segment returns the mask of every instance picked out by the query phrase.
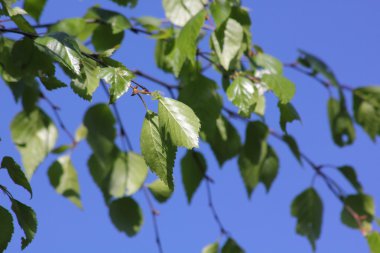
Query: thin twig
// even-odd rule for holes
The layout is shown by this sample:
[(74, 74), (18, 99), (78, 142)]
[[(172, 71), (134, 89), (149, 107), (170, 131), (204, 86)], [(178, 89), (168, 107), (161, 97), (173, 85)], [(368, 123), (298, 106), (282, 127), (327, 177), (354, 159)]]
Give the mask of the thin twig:
[(44, 94), (41, 90), (39, 95), (41, 99), (45, 100), (50, 107), (51, 107), (60, 127), (66, 134), (70, 139), (72, 143), (72, 145), (74, 148), (77, 144), (77, 142), (74, 137), (68, 129), (64, 123), (62, 118), (61, 117), (59, 112), (60, 108), (56, 105), (46, 96)]
[(149, 206), (153, 222), (155, 235), (155, 238), (158, 249), (160, 253), (163, 253), (163, 249), (160, 237), (158, 224), (157, 219), (157, 215), (158, 217), (159, 213), (154, 207), (150, 197), (149, 194), (147, 187), (144, 186), (143, 189), (144, 195), (147, 202)]
[(167, 89), (171, 96), (172, 97), (174, 98), (175, 96), (173, 90), (179, 88), (179, 86), (173, 85), (170, 84), (160, 80), (154, 77), (139, 70), (134, 70), (133, 73), (138, 76), (142, 77), (155, 83)]

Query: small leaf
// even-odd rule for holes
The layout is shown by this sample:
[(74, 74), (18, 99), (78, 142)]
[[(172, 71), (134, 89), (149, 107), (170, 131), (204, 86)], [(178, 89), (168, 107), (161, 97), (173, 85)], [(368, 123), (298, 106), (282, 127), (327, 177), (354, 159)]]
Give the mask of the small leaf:
[(314, 251), (315, 251), (316, 247), (315, 241), (319, 239), (321, 230), (323, 213), (323, 204), (317, 192), (312, 188), (308, 188), (296, 197), (293, 201), (291, 207), (291, 213), (293, 217), (297, 218), (297, 222), (296, 229), (297, 234), (307, 237), (311, 244)]
[(375, 232), (372, 232), (366, 236), (367, 242), (369, 246), (371, 253), (380, 253), (380, 236), (379, 232), (373, 231)]
[(78, 77), (74, 79), (72, 79), (71, 86), (71, 87), (75, 93), (79, 95), (83, 99), (91, 101), (92, 97), (93, 94), (98, 87), (99, 85), (99, 81), (100, 81), (98, 76), (100, 71), (98, 66), (96, 62), (91, 59), (87, 58), (83, 58), (85, 59), (82, 59), (82, 65), (81, 76)]
[(226, 21), (224, 25), (223, 25), (214, 32), (211, 37), (211, 42), (217, 56), (221, 64), (225, 70), (228, 70), (231, 62), (237, 55), (242, 46), (243, 38), (243, 28), (240, 23), (235, 20), (230, 18)]
[(17, 219), (18, 223), (24, 232), (25, 236), (26, 237), (22, 237), (21, 244), (21, 248), (22, 250), (26, 248), (34, 238), (35, 234), (37, 230), (37, 222), (36, 215), (32, 208), (22, 203), (15, 199), (12, 199), (12, 204), (11, 208), (15, 214)]
[(238, 107), (241, 112), (245, 115), (251, 115), (249, 114), (253, 111), (252, 109), (253, 105), (257, 102), (257, 90), (255, 90), (254, 84), (247, 78), (239, 76), (238, 76), (227, 89), (226, 92), (228, 98), (234, 105)]
[(57, 88), (62, 88), (67, 86), (66, 84), (62, 82), (54, 76), (50, 76), (44, 77), (46, 76), (40, 76), (39, 78), (41, 82), (47, 90), (51, 91), (52, 90), (59, 89)]
[(356, 173), (353, 167), (349, 166), (341, 166), (343, 167), (338, 167), (338, 169), (342, 174), (350, 183), (357, 191), (358, 193), (362, 193), (363, 191), (363, 189), (361, 183), (358, 181)]
[(82, 124), (77, 128), (77, 129), (75, 133), (75, 141), (78, 142), (79, 142), (87, 137), (87, 132), (88, 132), (86, 127)]
[(280, 103), (278, 103), (278, 106), (280, 110), (280, 125), (282, 130), (286, 133), (286, 127), (287, 123), (290, 123), (294, 121), (294, 120), (298, 120), (301, 121), (301, 119), (298, 113), (294, 107), (291, 103), (284, 104)]
[(25, 168), (27, 177), (29, 180), (37, 167), (54, 147), (58, 134), (58, 130), (50, 118), (41, 109), (37, 108), (30, 113), (20, 112), (13, 120), (11, 124), (11, 130), (13, 142), (16, 144), (19, 151), (21, 153), (23, 164)]
[(50, 152), (56, 154), (61, 154), (68, 150), (70, 150), (72, 147), (72, 145), (62, 145), (60, 146), (59, 146), (55, 148)]
[(176, 152), (176, 148), (163, 134), (160, 129), (158, 116), (154, 112), (148, 111), (145, 116), (145, 119), (142, 127), (140, 141), (141, 151), (143, 155), (146, 162), (153, 172), (157, 174), (160, 179), (172, 189), (174, 188), (173, 179), (173, 171), (174, 163)]
[(263, 82), (267, 85), (269, 89), (273, 90), (274, 94), (278, 97), (281, 103), (284, 104), (289, 103), (293, 97), (295, 93), (295, 86), (293, 82), (292, 82), (288, 79), (280, 75), (264, 75), (262, 79)]
[(227, 240), (222, 248), (222, 253), (243, 253), (245, 252), (237, 243), (234, 239), (230, 238), (227, 239), (229, 240)]
[(124, 232), (127, 236), (131, 237), (137, 234), (140, 230), (143, 223), (143, 216), (142, 211), (138, 204), (130, 197), (125, 197), (112, 201), (109, 207), (109, 214), (111, 218), (112, 222), (119, 231)]
[(6, 169), (13, 182), (18, 185), (19, 185), (25, 189), (29, 192), (31, 197), (32, 197), (32, 189), (24, 173), (21, 168), (11, 157), (7, 156), (4, 156), (1, 163), (1, 168), (2, 168)]
[[(126, 29), (129, 29), (131, 26), (131, 24), (127, 18), (123, 15), (117, 12), (116, 12), (109, 10), (100, 8), (96, 6), (91, 8), (90, 8), (85, 16), (86, 19), (92, 19), (99, 20), (101, 24), (109, 24), (112, 29), (112, 34), (116, 34), (121, 33)], [(128, 1), (126, 0), (118, 0), (121, 1)], [(136, 0), (131, 0), (134, 1)]]
[(25, 0), (24, 4), (24, 8), (38, 23), (43, 10), (45, 6), (47, 0)]
[(8, 245), (11, 240), (14, 229), (13, 222), (13, 218), (11, 214), (8, 210), (1, 206), (0, 207), (0, 218), (1, 222), (0, 233), (0, 252), (4, 252)]
[(175, 25), (179, 26), (183, 26), (194, 16), (201, 10), (204, 8), (204, 0), (190, 0), (192, 1), (185, 0), (187, 1), (179, 0), (163, 0), (163, 5), (165, 12), (167, 18)]
[(354, 126), (351, 118), (347, 111), (347, 109), (342, 101), (340, 102), (332, 98), (330, 98), (328, 102), (328, 111), (330, 126), (331, 131), (334, 142), (339, 146), (344, 146), (352, 144), (356, 138)]
[(133, 73), (128, 70), (127, 68), (123, 67), (106, 67), (108, 68), (103, 68), (100, 70), (99, 77), (103, 79), (108, 83), (111, 85), (110, 92), (110, 103), (113, 103), (125, 93), (127, 92), (130, 87), (131, 83), (131, 81), (134, 77)]
[(12, 8), (11, 5), (15, 2), (12, 0), (1, 0), (0, 2), (3, 6), (2, 11), (3, 14), (9, 16), (19, 29), (24, 32), (30, 34), (30, 38), (36, 35), (36, 31), (24, 17), (23, 15), (24, 15), (28, 13), (24, 10), (18, 7)]
[(48, 172), (48, 176), (51, 184), (55, 189), (58, 193), (67, 198), (72, 202), (79, 208), (82, 208), (82, 205), (80, 197), (80, 190), (78, 178), (77, 173), (75, 169), (72, 164), (70, 156), (62, 156), (57, 160), (49, 167)]
[(195, 114), (190, 107), (176, 100), (168, 98), (160, 98), (159, 101), (158, 111), (159, 125), (165, 135), (170, 137), (173, 144), (177, 146), (182, 146), (188, 148), (188, 149), (197, 148), (199, 144), (199, 138), (200, 122), (198, 118)]
[(302, 164), (301, 155), (298, 145), (296, 141), (292, 136), (288, 135), (284, 135), (282, 138), (285, 143), (286, 143), (293, 154), (299, 162), (300, 163)]
[(167, 185), (167, 184), (162, 181), (159, 179), (156, 180), (147, 186), (150, 191), (154, 197), (158, 202), (163, 203), (167, 201), (171, 196), (173, 192)]
[(271, 146), (268, 146), (268, 152), (261, 166), (260, 171), (260, 177), (259, 181), (263, 183), (265, 187), (268, 193), (270, 189), (273, 182), (277, 176), (279, 168), (279, 160), (277, 155)]
[(218, 253), (219, 249), (219, 243), (217, 242), (210, 244), (206, 246), (202, 249), (202, 253)]
[(261, 67), (268, 71), (267, 75), (268, 74), (276, 74), (281, 75), (283, 72), (283, 64), (277, 59), (270, 55), (260, 52), (256, 55), (255, 54), (254, 60), (255, 64), (256, 64)]
[(182, 179), (186, 194), (189, 205), (190, 204), (193, 196), (196, 191), (201, 183), (205, 175), (207, 168), (206, 160), (201, 153), (193, 151), (188, 151), (181, 161), (181, 165)]
[[(362, 229), (363, 227), (359, 228), (359, 224), (363, 226), (369, 223), (371, 223), (374, 218), (375, 212), (375, 206), (372, 196), (363, 194), (359, 193), (361, 194), (351, 195), (347, 196), (344, 200), (344, 205), (341, 214), (341, 221), (346, 225), (352, 228), (357, 228)], [(358, 219), (360, 219), (360, 223), (358, 223)]]

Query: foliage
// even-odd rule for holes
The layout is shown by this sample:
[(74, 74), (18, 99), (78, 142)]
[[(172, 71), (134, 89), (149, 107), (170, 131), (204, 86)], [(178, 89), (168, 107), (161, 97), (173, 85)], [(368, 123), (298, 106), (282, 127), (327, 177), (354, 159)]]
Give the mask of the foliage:
[[(1, 14), (12, 21), (16, 27), (0, 26), (0, 74), (17, 102), (21, 102), (23, 110), (15, 116), (10, 127), (12, 139), (20, 153), (25, 174), (12, 157), (4, 157), (0, 169), (5, 169), (14, 183), (24, 188), (33, 196), (29, 181), (40, 164), (49, 156), (58, 156), (48, 169), (49, 181), (56, 191), (82, 209), (79, 178), (70, 157), (80, 141), (86, 140), (92, 153), (87, 162), (92, 178), (102, 193), (112, 222), (118, 230), (131, 237), (137, 234), (145, 221), (140, 205), (133, 197), (136, 192), (143, 190), (156, 226), (157, 212), (150, 197), (161, 203), (168, 200), (177, 186), (173, 178), (173, 170), (178, 148), (187, 148), (186, 154), (181, 160), (182, 181), (189, 205), (201, 184), (206, 184), (210, 209), (224, 239), (205, 246), (201, 252), (239, 253), (245, 251), (223, 226), (214, 207), (210, 191), (213, 180), (208, 174), (207, 159), (199, 148), (201, 142), (209, 145), (221, 167), (228, 159), (237, 158), (241, 177), (249, 198), (259, 183), (263, 184), (269, 193), (280, 168), (280, 158), (268, 139), (275, 138), (286, 144), (299, 162), (311, 168), (323, 181), (342, 205), (341, 219), (343, 224), (361, 231), (366, 238), (372, 252), (379, 252), (380, 236), (370, 225), (376, 218), (373, 198), (365, 193), (353, 167), (346, 165), (334, 167), (356, 192), (348, 195), (324, 169), (329, 166), (314, 163), (299, 147), (295, 138), (287, 132), (287, 124), (302, 120), (292, 102), (297, 86), (285, 76), (283, 68), (288, 67), (312, 77), (329, 90), (328, 113), (332, 138), (336, 145), (341, 147), (354, 144), (356, 138), (355, 125), (362, 127), (374, 142), (380, 133), (380, 89), (377, 85), (354, 89), (341, 84), (325, 62), (304, 50), (299, 50), (299, 57), (295, 63), (285, 64), (263, 51), (261, 47), (252, 43), (251, 20), (248, 10), (237, 0), (162, 0), (168, 22), (154, 17), (131, 18), (115, 11), (94, 6), (82, 17), (62, 19), (52, 24), (38, 25), (47, 0), (24, 0), (22, 9), (14, 0), (1, 0)], [(133, 71), (111, 57), (123, 41), (126, 29), (156, 40), (155, 60), (158, 68), (176, 77), (179, 85), (171, 85), (139, 70)], [(315, 251), (323, 222), (323, 202), (313, 185), (294, 198), (291, 207), (291, 214), (296, 220), (296, 233), (307, 238)], [(109, 98), (107, 103), (90, 105), (76, 134), (72, 134), (61, 117), (57, 105), (45, 95), (56, 89), (68, 87), (81, 98), (91, 102), (94, 93), (101, 85)], [(141, 154), (134, 152), (118, 110), (117, 103), (128, 91), (145, 105), (146, 113), (141, 129), (140, 142)], [(1, 189), (11, 202), (11, 209), (25, 235), (22, 239), (22, 250), (32, 241), (37, 229), (36, 215), (31, 208), (15, 199), (5, 186), (0, 185)], [(6, 249), (14, 230), (14, 219), (9, 210), (0, 205), (0, 252)], [(265, 122), (266, 94), (272, 94), (277, 98), (280, 114), (279, 123), (283, 133), (276, 132)], [(134, 80), (137, 75), (161, 86), (171, 97), (166, 97), (159, 91), (152, 91)], [(112, 0), (119, 5), (130, 8), (137, 6), (138, 0)], [(232, 123), (232, 119), (242, 122), (247, 131), (243, 138)], [(220, 75), (220, 81), (211, 80), (203, 73), (211, 68)], [(55, 146), (59, 133), (66, 134), (70, 143), (60, 146)], [(54, 121), (39, 104), (44, 99), (54, 112)], [(72, 80), (67, 84), (59, 80), (56, 75), (59, 68)], [(147, 107), (146, 97), (152, 98), (158, 107), (157, 111)], [(146, 182), (149, 170), (158, 177), (153, 183)], [(347, 94), (352, 96), (353, 108), (347, 108)], [(161, 241), (156, 233), (158, 250), (162, 252)], [(232, 103), (233, 109), (228, 108), (228, 100)], [(209, 41), (209, 47), (200, 41)], [(119, 137), (121, 145), (116, 144)]]

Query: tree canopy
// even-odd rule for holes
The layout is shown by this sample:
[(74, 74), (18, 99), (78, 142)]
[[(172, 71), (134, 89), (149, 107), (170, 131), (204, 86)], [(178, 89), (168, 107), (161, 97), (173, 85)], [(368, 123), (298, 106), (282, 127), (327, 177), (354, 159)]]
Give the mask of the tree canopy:
[[(290, 204), (290, 215), (294, 218), (296, 233), (306, 238), (315, 252), (321, 235), (324, 215), (324, 203), (315, 184), (317, 177), (329, 189), (331, 196), (341, 205), (340, 218), (343, 224), (358, 231), (358, 236), (364, 236), (372, 253), (380, 253), (380, 234), (376, 229), (375, 201), (358, 179), (358, 170), (349, 164), (334, 165), (316, 161), (298, 145), (296, 133), (288, 132), (288, 125), (303, 118), (292, 103), (296, 91), (296, 84), (286, 77), (285, 68), (292, 69), (318, 83), (328, 91), (327, 113), (332, 141), (341, 148), (355, 144), (357, 130), (364, 131), (373, 142), (380, 134), (380, 86), (372, 85), (357, 88), (341, 83), (330, 67), (319, 57), (305, 50), (298, 50), (298, 57), (289, 63), (284, 63), (255, 43), (252, 34), (251, 12), (238, 0), (163, 0), (162, 5), (166, 18), (143, 16), (137, 17), (123, 15), (125, 8), (132, 9), (138, 5), (138, 0), (111, 0), (120, 6), (112, 10), (96, 4), (80, 17), (61, 17), (54, 23), (41, 23), (40, 18), (47, 0), (0, 0), (0, 75), (17, 103), (21, 104), (22, 110), (12, 118), (9, 134), (22, 159), (5, 155), (1, 159), (1, 173), (8, 173), (10, 181), (26, 190), (32, 199), (33, 193), (30, 182), (39, 166), (49, 157), (54, 157), (54, 162), (48, 166), (47, 175), (51, 185), (57, 192), (79, 208), (83, 208), (80, 183), (72, 156), (78, 149), (89, 148), (91, 155), (87, 158), (88, 174), (97, 186), (109, 211), (110, 219), (115, 228), (129, 237), (135, 236), (141, 229), (146, 218), (140, 204), (135, 197), (136, 192), (143, 192), (149, 207), (148, 213), (152, 218), (156, 238), (150, 243), (156, 243), (158, 252), (164, 252), (157, 221), (159, 213), (154, 205), (168, 201), (177, 187), (183, 187), (186, 201), (191, 204), (199, 187), (205, 184), (209, 207), (219, 231), (214, 242), (199, 250), (204, 253), (234, 253), (247, 251), (223, 224), (214, 203), (212, 188), (215, 181), (208, 165), (210, 159), (216, 159), (220, 167), (232, 159), (236, 162), (248, 198), (252, 197), (255, 189), (261, 184), (268, 193), (275, 182), (281, 166), (286, 166), (270, 140), (275, 140), (287, 146), (300, 165), (314, 172), (311, 182)], [(0, 252), (5, 251), (18, 224), (24, 234), (21, 240), (21, 249), (25, 249), (32, 242), (37, 231), (38, 214), (32, 209), (33, 201), (27, 204), (20, 202), (7, 185), (0, 184), (3, 199), (9, 199), (9, 206), (0, 204)], [(141, 69), (134, 69), (115, 57), (128, 31), (155, 41), (155, 63), (164, 75), (172, 75), (174, 82), (168, 82)], [(89, 103), (81, 122), (75, 130), (67, 127), (67, 119), (61, 116), (60, 100), (50, 99), (52, 93), (58, 93), (68, 90)], [(145, 109), (139, 134), (139, 143), (132, 143), (123, 118), (124, 112), (135, 108), (120, 108), (117, 103), (122, 99), (137, 99)], [(281, 131), (268, 123), (266, 110), (269, 95), (274, 97), (279, 114), (278, 120)], [(100, 103), (92, 103), (95, 92), (105, 92), (107, 100)], [(182, 181), (172, 176), (176, 162), (181, 169)], [(205, 156), (203, 151), (207, 148), (211, 149), (214, 157)], [(185, 155), (178, 158), (179, 150), (186, 150)], [(60, 80), (62, 72), (70, 82)], [(240, 124), (246, 131), (239, 131), (235, 124)], [(64, 138), (64, 144), (59, 143), (57, 138)], [(83, 142), (88, 143), (87, 147), (79, 146)]]

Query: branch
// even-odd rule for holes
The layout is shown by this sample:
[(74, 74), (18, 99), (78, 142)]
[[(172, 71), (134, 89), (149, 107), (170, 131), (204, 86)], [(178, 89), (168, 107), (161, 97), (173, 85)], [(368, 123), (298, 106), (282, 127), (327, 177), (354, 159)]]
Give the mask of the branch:
[(155, 83), (167, 89), (173, 99), (175, 96), (173, 90), (175, 89), (179, 89), (179, 87), (178, 86), (169, 84), (143, 72), (139, 70), (134, 70), (133, 73), (138, 76), (142, 77)]

